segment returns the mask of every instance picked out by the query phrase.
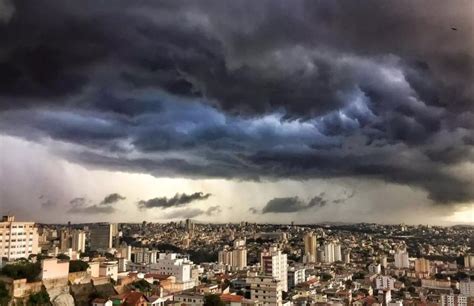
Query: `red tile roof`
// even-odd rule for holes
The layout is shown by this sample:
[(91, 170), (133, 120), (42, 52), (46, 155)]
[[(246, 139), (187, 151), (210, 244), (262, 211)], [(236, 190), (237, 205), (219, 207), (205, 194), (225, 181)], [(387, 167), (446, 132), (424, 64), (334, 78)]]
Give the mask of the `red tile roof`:
[(227, 294), (224, 294), (220, 295), (221, 300), (225, 302), (241, 302), (244, 297), (239, 295)]

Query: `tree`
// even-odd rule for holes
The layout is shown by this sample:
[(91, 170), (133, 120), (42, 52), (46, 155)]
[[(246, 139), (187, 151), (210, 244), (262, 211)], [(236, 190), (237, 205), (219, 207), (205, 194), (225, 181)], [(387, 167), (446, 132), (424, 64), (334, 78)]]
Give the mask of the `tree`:
[(332, 279), (332, 275), (326, 273), (322, 273), (321, 275), (320, 273), (320, 279), (323, 281), (328, 281)]
[(60, 260), (70, 260), (70, 257), (68, 255), (64, 254), (59, 254), (56, 258)]
[(81, 260), (71, 260), (69, 263), (69, 271), (70, 273), (75, 272), (80, 272), (87, 271), (88, 267), (89, 269), (89, 264)]
[(108, 252), (104, 254), (105, 256), (108, 260), (112, 260), (116, 258), (115, 257), (114, 254), (110, 253), (109, 254)]
[(133, 283), (133, 287), (140, 291), (144, 293), (147, 292), (151, 291), (151, 284), (147, 281), (143, 279), (142, 279)]
[(209, 294), (204, 296), (204, 306), (225, 306), (225, 303), (220, 299), (219, 295), (215, 294)]
[(0, 304), (1, 306), (5, 306), (8, 305), (8, 304), (11, 299), (11, 297), (7, 288), (4, 282), (2, 281), (0, 281)]
[(28, 302), (29, 305), (40, 305), (42, 306), (51, 305), (49, 295), (45, 288), (43, 286), (42, 290), (37, 293), (30, 295)]
[(14, 279), (21, 279), (26, 278), (30, 282), (36, 280), (41, 271), (41, 267), (39, 262), (33, 263), (25, 262), (27, 263), (21, 263), (9, 264), (4, 267), (1, 272), (2, 274)]
[(345, 281), (345, 285), (346, 289), (348, 289), (352, 288), (353, 282), (353, 281), (349, 279)]

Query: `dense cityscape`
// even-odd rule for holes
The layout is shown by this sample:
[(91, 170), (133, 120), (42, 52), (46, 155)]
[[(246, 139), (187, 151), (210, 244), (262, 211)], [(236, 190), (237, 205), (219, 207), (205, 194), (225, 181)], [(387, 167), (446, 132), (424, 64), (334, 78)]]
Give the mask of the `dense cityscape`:
[(4, 216), (0, 226), (2, 262), (0, 281), (0, 300), (3, 305), (88, 305), (99, 306), (122, 305), (170, 305), (187, 306), (220, 305), (267, 305), (271, 306), (312, 305), (474, 305), (474, 263), (473, 244), (474, 230), (473, 226), (383, 225), (370, 223), (352, 224), (259, 224), (243, 222), (239, 224), (204, 224), (188, 219), (181, 222), (157, 223), (144, 222), (140, 223), (43, 224), (16, 221), (14, 216)]

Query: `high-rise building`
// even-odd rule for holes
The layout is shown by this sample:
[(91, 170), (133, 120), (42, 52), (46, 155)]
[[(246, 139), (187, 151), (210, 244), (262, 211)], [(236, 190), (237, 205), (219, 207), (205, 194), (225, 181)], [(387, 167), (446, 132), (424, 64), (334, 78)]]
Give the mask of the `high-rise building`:
[(267, 306), (280, 306), (283, 304), (282, 291), (284, 291), (283, 286), (281, 281), (276, 279), (271, 276), (251, 276), (246, 278), (246, 282), (250, 288), (250, 296), (251, 300), (255, 301), (259, 301), (259, 304)]
[(464, 266), (467, 270), (468, 269), (474, 270), (474, 254), (466, 254), (464, 257)]
[(418, 277), (424, 278), (422, 277), (427, 277), (430, 275), (431, 269), (430, 261), (424, 258), (417, 258), (415, 261), (415, 271)]
[(241, 247), (245, 247), (246, 243), (246, 240), (244, 239), (235, 239), (233, 242), (233, 247), (236, 248)]
[(156, 263), (159, 254), (157, 250), (151, 250), (147, 248), (135, 248), (137, 249), (132, 249), (131, 252), (130, 258), (133, 263), (139, 263), (152, 264)]
[(310, 232), (304, 235), (304, 252), (303, 261), (306, 263), (312, 263), (317, 262), (317, 239), (316, 235), (312, 232)]
[(288, 288), (290, 289), (294, 289), (296, 285), (297, 285), (306, 281), (305, 273), (306, 269), (302, 268), (291, 267), (288, 271)]
[(282, 253), (277, 247), (273, 246), (268, 250), (264, 250), (261, 254), (261, 268), (264, 275), (271, 276), (280, 281), (281, 285), (283, 291), (288, 291), (287, 278), (287, 255)]
[(238, 248), (233, 250), (232, 253), (232, 260), (233, 258), (232, 267), (233, 267), (238, 270), (240, 270), (244, 269), (247, 265), (247, 249), (244, 247), (240, 247)]
[(334, 261), (342, 261), (342, 257), (341, 246), (339, 243), (335, 243), (337, 244), (334, 244)]
[(113, 244), (114, 230), (114, 225), (107, 223), (97, 223), (90, 226), (90, 248), (93, 250), (106, 250), (112, 248)]
[(324, 258), (323, 262), (330, 263), (334, 262), (334, 245), (331, 243), (325, 243), (323, 247), (324, 249)]
[(245, 246), (245, 240), (241, 239), (234, 240), (234, 248), (232, 249), (227, 246), (222, 250), (218, 252), (218, 260), (219, 264), (225, 265), (232, 270), (240, 270), (244, 269), (247, 265), (247, 250)]
[(381, 290), (392, 290), (394, 289), (394, 285), (396, 280), (390, 276), (380, 275), (375, 278), (376, 289)]
[(469, 277), (468, 279), (464, 280), (462, 280), (459, 284), (459, 289), (461, 294), (468, 297), (474, 297), (474, 281), (473, 283)]
[(446, 295), (448, 294), (442, 294), (441, 297), (441, 306), (467, 306), (467, 297), (462, 295), (456, 294), (457, 295), (453, 294)]
[(179, 256), (179, 254), (173, 253), (160, 253), (157, 258), (156, 263), (150, 265), (150, 272), (159, 274), (168, 275), (173, 275), (176, 279), (176, 286), (181, 290), (185, 290), (193, 288), (196, 284), (195, 281), (192, 277), (192, 272), (193, 262), (186, 257)]
[(398, 249), (395, 253), (394, 256), (394, 261), (395, 267), (400, 269), (403, 268), (409, 268), (409, 256), (407, 251), (405, 250)]
[(71, 249), (71, 237), (69, 229), (61, 229), (59, 232), (60, 243), (59, 248), (60, 251), (63, 252), (67, 251), (70, 247)]
[(342, 257), (341, 246), (339, 243), (335, 243), (331, 242), (329, 243), (325, 243), (323, 247), (324, 253), (324, 260), (321, 261), (328, 263), (332, 263), (336, 261), (342, 261)]
[(70, 250), (77, 252), (85, 252), (86, 235), (84, 231), (80, 230), (72, 230), (69, 228), (60, 230), (60, 251), (63, 252)]
[(381, 264), (377, 263), (371, 263), (368, 267), (368, 269), (369, 273), (378, 274), (382, 273), (381, 272)]
[(185, 224), (185, 228), (188, 233), (193, 233), (194, 231), (194, 226), (195, 228), (194, 222), (190, 219), (186, 219)]
[(232, 266), (233, 261), (232, 254), (233, 256), (231, 249), (228, 247), (224, 247), (224, 249), (218, 252), (218, 263), (222, 265), (228, 266)]
[(343, 254), (343, 261), (345, 264), (349, 264), (351, 261), (351, 250), (349, 249), (344, 249), (342, 256)]
[(74, 230), (72, 233), (72, 237), (71, 246), (72, 250), (78, 252), (85, 252), (86, 239), (86, 235), (84, 231), (80, 230)]
[(29, 255), (38, 253), (39, 249), (38, 244), (38, 234), (34, 222), (16, 222), (14, 216), (3, 216), (0, 225), (0, 256), (5, 257), (9, 260), (12, 260), (20, 258), (28, 258)]

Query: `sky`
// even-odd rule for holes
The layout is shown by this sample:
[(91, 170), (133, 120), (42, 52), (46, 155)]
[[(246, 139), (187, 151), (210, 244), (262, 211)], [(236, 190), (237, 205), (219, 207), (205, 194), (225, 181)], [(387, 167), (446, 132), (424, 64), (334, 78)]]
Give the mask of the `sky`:
[(371, 1), (221, 1), (136, 1), (0, 0), (0, 212), (39, 222), (169, 222), (189, 218), (204, 222), (257, 222), (280, 223), (364, 222), (449, 225), (474, 222), (474, 4), (471, 0)]

